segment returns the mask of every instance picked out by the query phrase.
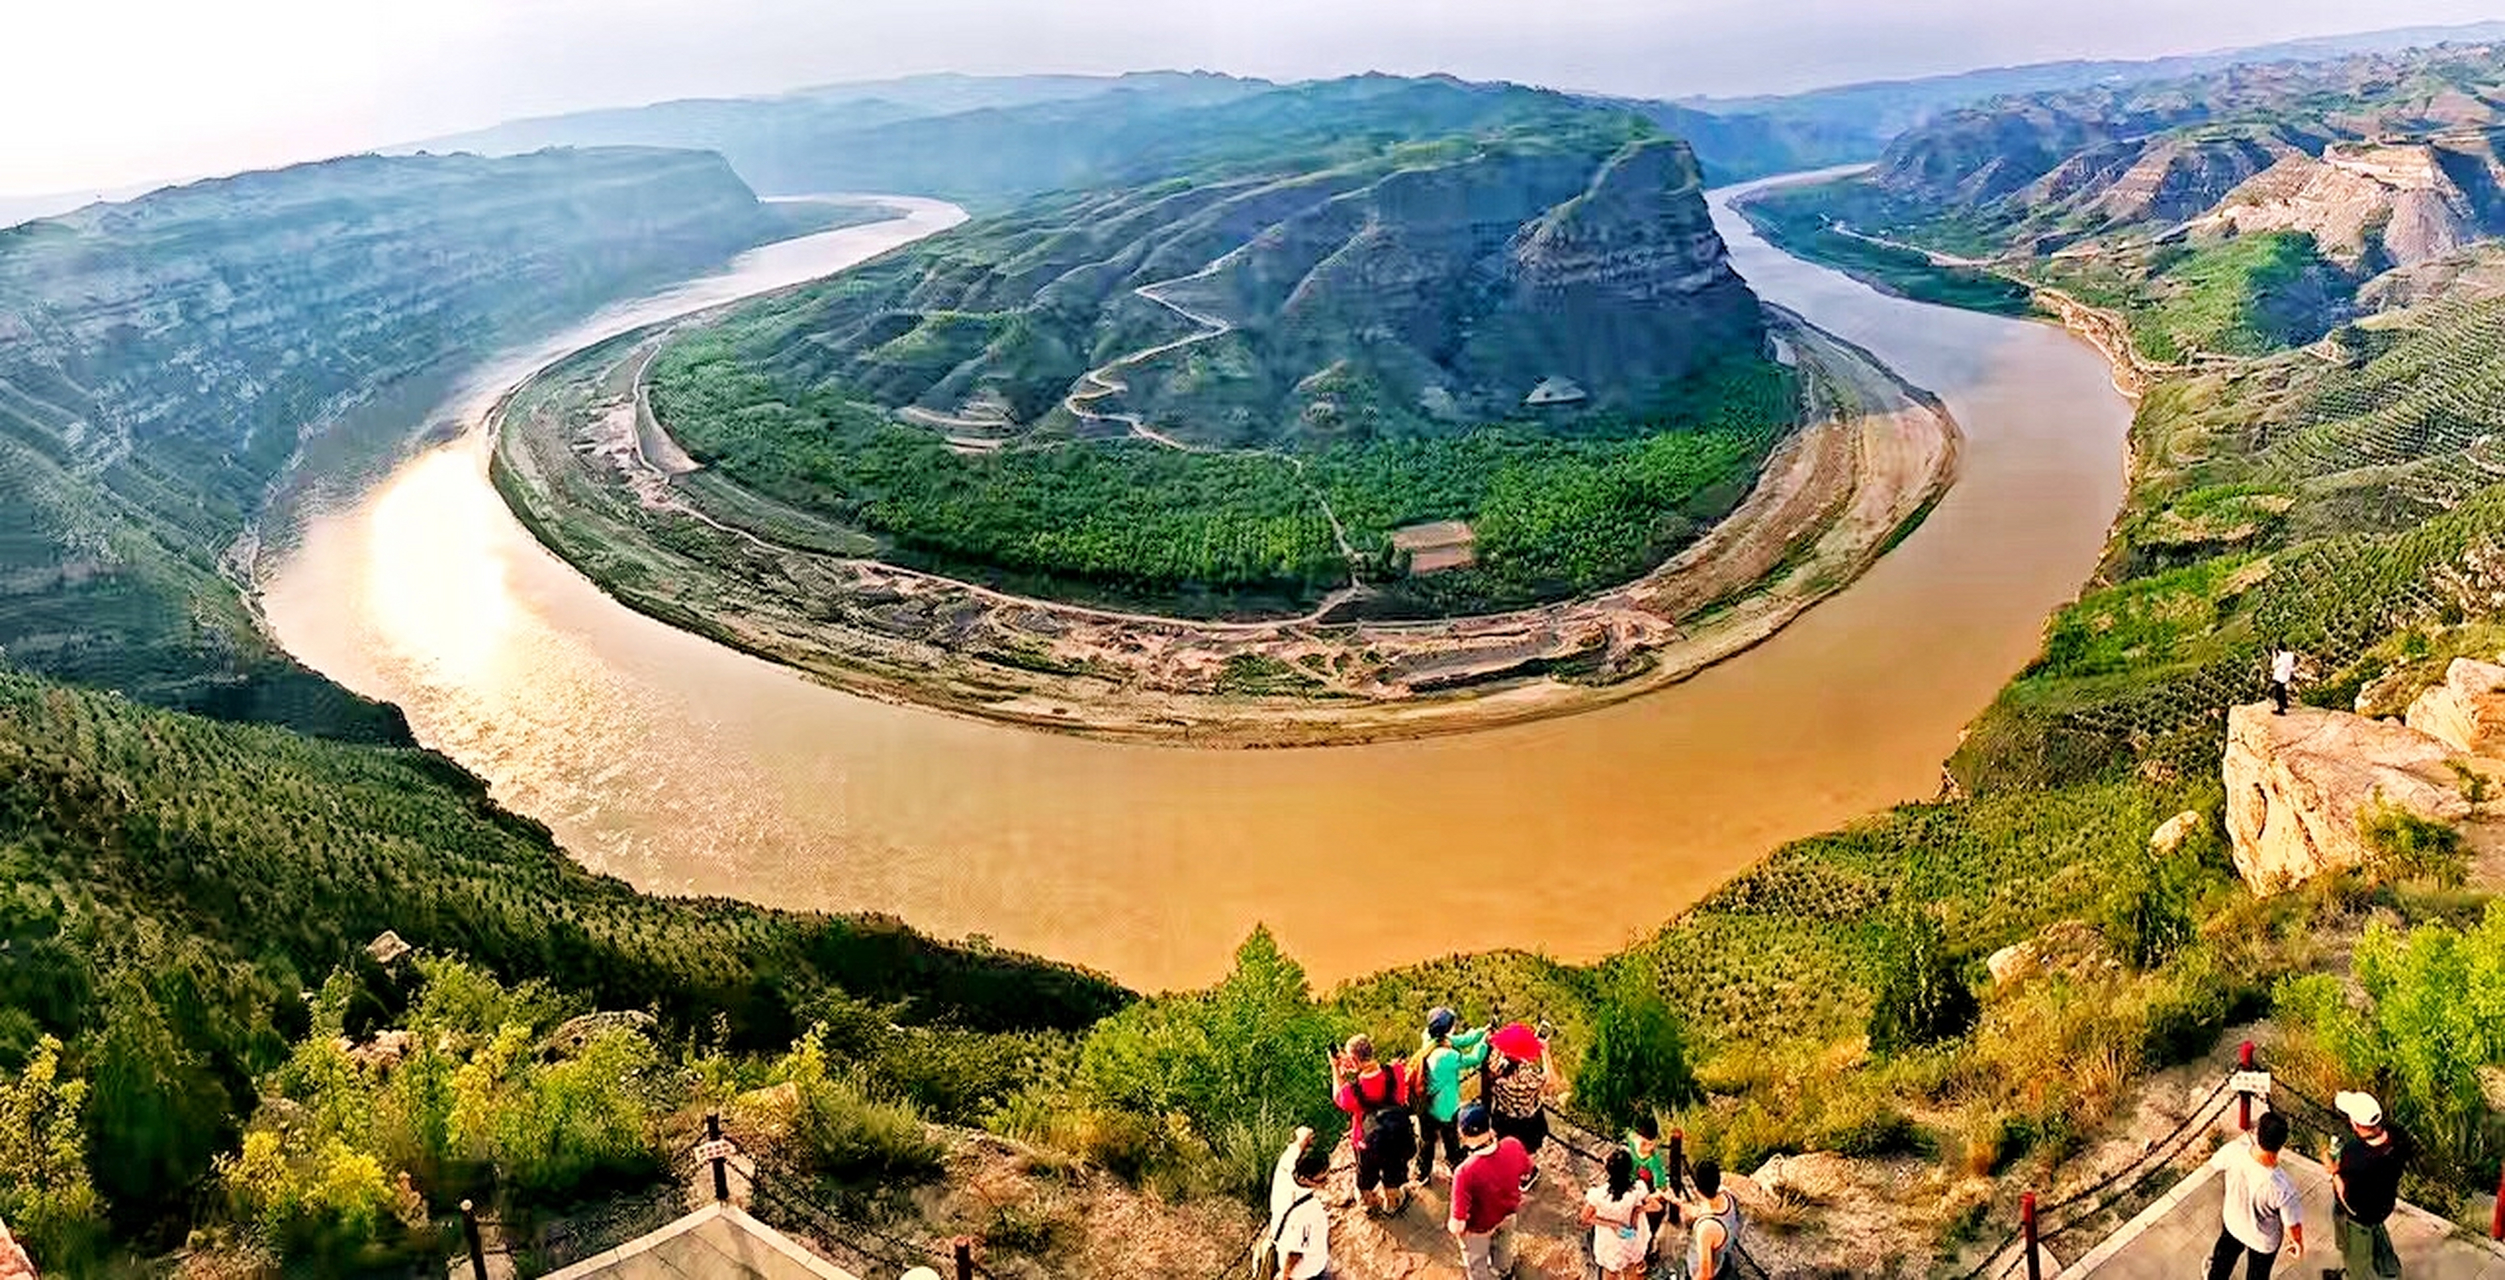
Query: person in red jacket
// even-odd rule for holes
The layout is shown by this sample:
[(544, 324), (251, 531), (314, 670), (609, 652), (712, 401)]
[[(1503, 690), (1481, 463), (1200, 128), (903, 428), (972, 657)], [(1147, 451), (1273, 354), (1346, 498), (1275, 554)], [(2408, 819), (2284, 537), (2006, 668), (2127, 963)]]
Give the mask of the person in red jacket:
[(1357, 1186), (1368, 1211), (1391, 1215), (1407, 1208), (1411, 1163), (1416, 1153), (1416, 1131), (1411, 1110), (1412, 1084), (1403, 1063), (1379, 1063), (1370, 1037), (1362, 1034), (1350, 1038), (1343, 1053), (1332, 1059), (1335, 1104), (1352, 1117), (1351, 1141), (1357, 1157)]
[(1467, 1280), (1496, 1280), (1511, 1273), (1515, 1260), (1512, 1224), (1524, 1198), (1523, 1184), (1534, 1162), (1517, 1138), (1497, 1137), (1488, 1107), (1473, 1102), (1458, 1118), (1463, 1142), (1469, 1153), (1454, 1175), (1448, 1232), (1458, 1241)]

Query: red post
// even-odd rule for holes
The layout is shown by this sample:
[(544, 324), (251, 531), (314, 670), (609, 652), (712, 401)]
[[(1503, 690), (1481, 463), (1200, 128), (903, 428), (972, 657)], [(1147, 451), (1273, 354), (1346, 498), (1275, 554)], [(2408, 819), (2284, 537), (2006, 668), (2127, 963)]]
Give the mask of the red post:
[(2491, 1236), (2493, 1240), (2505, 1241), (2505, 1166), (2501, 1166), (2496, 1203), (2492, 1211), (2491, 1228)]
[(1669, 1154), (1667, 1165), (1671, 1191), (1679, 1195), (1685, 1195), (1684, 1153), (1683, 1148), (1684, 1133), (1682, 1128), (1673, 1128), (1669, 1136)]
[[(2254, 1127), (2251, 1109), (2252, 1099), (2249, 1093), (2239, 1092), (2238, 1102), (2239, 1125), (2241, 1130), (2248, 1132)], [(2240, 1044), (2238, 1060), (2239, 1069), (2247, 1071), (2254, 1069), (2255, 1057), (2255, 1047), (2252, 1041), (2246, 1040)]]
[(955, 1269), (957, 1280), (974, 1280), (974, 1265), (972, 1253), (973, 1243), (970, 1237), (960, 1237), (953, 1239), (953, 1250)]
[(2036, 1194), (2030, 1191), (2023, 1194), (2021, 1202), (2021, 1222), (2024, 1241), (2024, 1253), (2028, 1280), (2042, 1280), (2039, 1249)]

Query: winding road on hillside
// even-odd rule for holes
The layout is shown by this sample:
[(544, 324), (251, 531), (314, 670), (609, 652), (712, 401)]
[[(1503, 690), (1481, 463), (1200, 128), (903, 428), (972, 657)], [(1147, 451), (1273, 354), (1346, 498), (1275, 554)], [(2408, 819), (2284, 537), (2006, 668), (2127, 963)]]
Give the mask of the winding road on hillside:
[[(1589, 957), (1653, 926), (1777, 844), (1932, 791), (1961, 727), (2038, 648), (2043, 620), (2092, 570), (2120, 495), (2127, 408), (2097, 355), (2056, 328), (1893, 300), (1765, 246), (1729, 209), (1721, 192), (1714, 213), (1739, 270), (1763, 296), (1864, 347), (1947, 402), (1969, 435), (1961, 480), (1920, 528), (1853, 585), (1756, 647), (1663, 693), (1584, 715), (1467, 735), (1315, 751), (1201, 752), (1034, 733), (845, 695), (627, 609), (538, 544), (487, 483), (481, 435), (416, 455), (364, 495), (316, 518), (264, 581), (271, 625), (293, 654), (354, 688), (401, 704), (421, 739), (488, 779), (496, 799), (551, 826), (575, 857), (651, 890), (736, 896), (788, 907), (885, 910), (940, 933), (969, 933), (1103, 967), (1144, 988), (1207, 982), (1254, 923), (1265, 923), (1321, 983), (1454, 950), (1516, 946)], [(619, 312), (610, 323), (497, 361), (446, 412), (475, 425), (501, 393), (545, 362), (613, 332), (817, 276), (946, 224), (954, 212), (924, 203), (913, 220), (814, 236), (692, 292)], [(1323, 885), (1362, 865), (1437, 868), (1404, 884), (1411, 910), (1354, 931)]]

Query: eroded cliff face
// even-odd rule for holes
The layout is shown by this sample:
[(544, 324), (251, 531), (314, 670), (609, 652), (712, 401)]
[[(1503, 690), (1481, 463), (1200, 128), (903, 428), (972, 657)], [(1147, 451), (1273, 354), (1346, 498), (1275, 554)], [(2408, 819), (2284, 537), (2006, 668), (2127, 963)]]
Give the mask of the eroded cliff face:
[(2377, 271), (2443, 259), (2505, 226), (2505, 213), (2472, 193), (2494, 190), (2505, 165), (2499, 159), (2494, 135), (2483, 131), (2405, 142), (2335, 144), (2316, 157), (2290, 153), (2228, 194), (2206, 222), (2243, 231), (2297, 230), (2312, 234), (2325, 255), (2353, 268)]
[(1508, 250), (1509, 294), (1499, 311), (1482, 322), (1470, 348), (1484, 363), (1465, 372), (1498, 397), (1529, 380), (1561, 375), (1608, 398), (1641, 396), (1648, 388), (1692, 372), (1699, 363), (1734, 350), (1753, 351), (1761, 333), (1754, 296), (1730, 266), (1726, 247), (1712, 225), (1696, 160), (1683, 143), (1663, 141), (1632, 146), (1603, 164), (1588, 190), (1524, 227)]
[(14, 664), (188, 708), (389, 737), (397, 717), (371, 712), (283, 660), (257, 634), (218, 567), (302, 442), (326, 431), (367, 395), (519, 333), (587, 311), (600, 302), (719, 263), (783, 226), (714, 155), (619, 148), (493, 160), (468, 157), (353, 158), (202, 183), (0, 231), (0, 524), (0, 648)]

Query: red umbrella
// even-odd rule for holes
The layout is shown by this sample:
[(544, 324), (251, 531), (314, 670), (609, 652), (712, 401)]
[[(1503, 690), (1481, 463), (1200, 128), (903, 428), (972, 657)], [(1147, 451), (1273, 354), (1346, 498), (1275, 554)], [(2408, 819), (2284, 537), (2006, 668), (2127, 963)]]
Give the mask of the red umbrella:
[(1534, 1028), (1522, 1022), (1513, 1022), (1495, 1031), (1491, 1037), (1491, 1042), (1498, 1051), (1511, 1059), (1537, 1059), (1543, 1046)]

